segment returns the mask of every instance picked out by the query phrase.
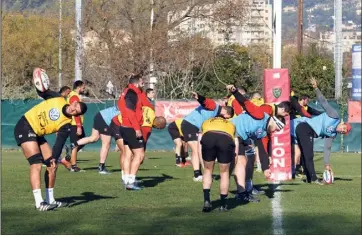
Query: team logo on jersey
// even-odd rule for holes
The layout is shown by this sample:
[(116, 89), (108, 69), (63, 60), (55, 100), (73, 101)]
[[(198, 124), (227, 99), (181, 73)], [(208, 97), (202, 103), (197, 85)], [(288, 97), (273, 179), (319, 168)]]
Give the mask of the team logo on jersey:
[(54, 121), (58, 120), (60, 116), (60, 113), (56, 108), (52, 108), (49, 112), (49, 118), (53, 121)]
[(334, 127), (332, 126), (328, 126), (330, 127), (327, 127), (326, 131), (329, 133), (333, 133), (334, 131)]
[(273, 95), (275, 98), (279, 98), (281, 96), (282, 92), (282, 88), (273, 88), (272, 91)]
[(256, 130), (258, 131), (255, 132), (255, 134), (258, 138), (263, 132), (263, 130), (264, 129), (260, 128)]

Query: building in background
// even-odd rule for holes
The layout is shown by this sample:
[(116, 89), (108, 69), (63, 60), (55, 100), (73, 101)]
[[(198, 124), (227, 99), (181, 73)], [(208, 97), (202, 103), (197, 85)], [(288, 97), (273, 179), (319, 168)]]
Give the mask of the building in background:
[[(245, 20), (241, 25), (237, 25), (230, 22), (229, 26), (222, 24), (207, 17), (203, 17), (206, 15), (212, 15), (213, 11), (217, 8), (217, 4), (211, 4), (205, 5), (201, 8), (195, 9), (190, 15), (197, 16), (184, 21), (173, 30), (168, 33), (170, 42), (177, 39), (179, 35), (191, 36), (192, 35), (199, 35), (209, 39), (216, 46), (217, 46), (229, 43), (234, 43), (246, 46), (252, 44), (266, 44), (271, 46), (272, 42), (272, 5), (267, 3), (265, 0), (260, 0), (258, 1), (250, 1), (247, 6)], [(185, 11), (179, 11), (179, 15), (185, 14)]]

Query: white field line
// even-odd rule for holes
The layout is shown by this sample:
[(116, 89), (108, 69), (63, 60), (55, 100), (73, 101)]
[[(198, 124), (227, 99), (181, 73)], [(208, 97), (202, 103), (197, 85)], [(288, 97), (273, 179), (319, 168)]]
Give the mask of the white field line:
[[(281, 204), (281, 192), (274, 192), (274, 196), (272, 200), (272, 212), (273, 220), (272, 224), (273, 232), (274, 235), (284, 235), (283, 224), (283, 212)], [(274, 181), (273, 186), (274, 191), (280, 190), (281, 186), (277, 185), (279, 184), (279, 182), (275, 182)]]

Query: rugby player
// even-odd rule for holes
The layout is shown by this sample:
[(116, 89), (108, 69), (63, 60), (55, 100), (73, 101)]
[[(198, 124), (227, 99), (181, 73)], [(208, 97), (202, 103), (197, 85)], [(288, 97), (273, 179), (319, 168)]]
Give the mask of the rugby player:
[(325, 169), (331, 170), (331, 166), (329, 161), (332, 143), (333, 139), (336, 137), (337, 133), (348, 135), (351, 130), (351, 124), (342, 122), (337, 111), (330, 106), (327, 101), (318, 88), (316, 79), (312, 78), (311, 82), (316, 94), (318, 102), (321, 104), (325, 112), (312, 118), (300, 117), (302, 118), (297, 118), (291, 121), (291, 134), (296, 140), (301, 151), (303, 160), (303, 166), (307, 182), (321, 185), (325, 184), (320, 180), (319, 180), (315, 172), (314, 163), (314, 150), (313, 152), (314, 138), (325, 138), (324, 151), (324, 159)]
[[(298, 113), (298, 111), (293, 110), (291, 114), (290, 115), (290, 119), (292, 120), (296, 118), (305, 117), (310, 117), (320, 115), (322, 112), (318, 110), (311, 108), (313, 107), (308, 106), (309, 102), (309, 98), (310, 99), (308, 95), (303, 95), (299, 97), (293, 95), (293, 99), (298, 100), (299, 105), (307, 112), (303, 114)], [(293, 144), (294, 139), (292, 137), (292, 154), (294, 158), (293, 169), (293, 173), (292, 171), (293, 178), (296, 177), (302, 178), (303, 176), (302, 165), (301, 167), (300, 160), (301, 152), (298, 145), (297, 144)]]
[[(42, 211), (48, 211), (58, 207), (65, 206), (65, 203), (54, 200), (54, 189), (57, 166), (57, 158), (61, 155), (62, 149), (70, 132), (71, 126), (72, 116), (76, 116), (83, 115), (87, 110), (86, 104), (76, 101), (69, 104), (66, 101), (59, 93), (57, 97), (50, 97), (35, 106), (25, 113), (15, 126), (14, 133), (15, 139), (17, 143), (21, 148), (30, 166), (30, 181), (34, 197), (37, 210)], [(46, 194), (46, 201), (43, 200), (41, 190), (41, 181), (40, 176), (43, 162), (46, 166), (45, 176)], [(57, 132), (56, 141), (52, 150), (44, 137), (44, 136)], [(53, 95), (57, 92), (52, 92)]]
[(144, 82), (141, 75), (132, 75), (129, 80), (129, 84), (122, 93), (118, 101), (118, 107), (120, 111), (122, 122), (121, 131), (121, 135), (124, 141), (125, 149), (123, 166), (125, 185), (127, 190), (141, 190), (141, 188), (135, 184), (136, 175), (140, 165), (144, 158), (145, 153), (144, 149), (145, 145), (141, 127), (144, 121), (142, 107), (147, 106), (153, 108), (153, 105), (149, 101), (144, 99), (145, 96), (141, 90), (144, 85)]
[[(77, 146), (76, 143), (78, 140), (85, 137), (85, 134), (83, 125), (84, 119), (83, 115), (81, 116), (80, 116), (76, 115), (78, 116), (73, 116), (71, 126), (70, 140), (72, 149), (71, 154), (71, 167), (70, 171), (74, 172), (78, 172), (83, 171), (77, 165), (77, 152), (83, 148), (83, 146)], [(83, 81), (79, 80), (74, 82), (73, 87), (73, 91), (71, 91), (67, 98), (67, 102), (71, 104), (71, 103), (76, 102), (81, 102), (81, 99), (80, 94), (83, 94), (85, 90), (85, 84)]]
[(216, 158), (218, 159), (220, 174), (220, 196), (221, 204), (219, 208), (220, 211), (227, 211), (228, 209), (226, 201), (229, 189), (229, 170), (231, 162), (233, 162), (235, 155), (235, 126), (229, 121), (220, 117), (216, 117), (207, 120), (202, 124), (201, 133), (202, 134), (201, 143), (202, 158), (204, 163), (203, 188), (204, 200), (203, 212), (210, 212), (212, 208), (210, 197), (210, 191), (212, 183), (212, 176)]
[(202, 173), (200, 169), (200, 164), (199, 149), (198, 134), (201, 128), (203, 122), (213, 117), (219, 116), (228, 119), (234, 116), (234, 111), (232, 107), (228, 106), (221, 106), (217, 105), (214, 101), (198, 94), (192, 91), (193, 97), (201, 104), (195, 110), (186, 116), (184, 118), (181, 124), (181, 130), (184, 136), (184, 138), (191, 150), (192, 151), (191, 160), (194, 171), (194, 175), (193, 179), (196, 183), (202, 181)]
[(174, 122), (170, 123), (168, 127), (168, 131), (171, 137), (174, 142), (175, 146), (176, 166), (181, 167), (185, 167), (189, 165), (189, 164), (191, 164), (186, 161), (186, 157), (188, 157), (188, 149), (187, 144), (184, 140), (183, 134), (181, 128), (181, 124), (183, 119), (176, 119)]
[[(112, 119), (119, 114), (118, 106), (112, 106), (112, 107), (102, 110), (95, 115), (94, 120), (91, 136), (85, 137), (77, 141), (75, 145), (79, 147), (87, 144), (97, 142), (101, 138), (102, 145), (100, 151), (100, 160), (98, 170), (99, 174), (110, 174), (110, 172), (106, 169), (105, 164), (111, 143), (112, 130), (110, 126)], [(117, 136), (114, 136), (117, 141)]]

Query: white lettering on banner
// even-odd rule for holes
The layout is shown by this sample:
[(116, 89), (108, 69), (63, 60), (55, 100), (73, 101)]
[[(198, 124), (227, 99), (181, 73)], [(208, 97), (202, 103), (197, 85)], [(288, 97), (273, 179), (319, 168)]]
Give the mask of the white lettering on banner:
[(273, 159), (273, 167), (276, 168), (278, 167), (285, 168), (285, 158), (275, 158), (277, 159)]
[(279, 146), (284, 146), (284, 143), (280, 143), (278, 142), (279, 138), (278, 140), (279, 137), (275, 136), (273, 139), (274, 141), (274, 145)]
[(285, 149), (282, 147), (275, 147), (277, 148), (273, 149), (273, 156), (278, 157), (283, 157), (285, 154)]

